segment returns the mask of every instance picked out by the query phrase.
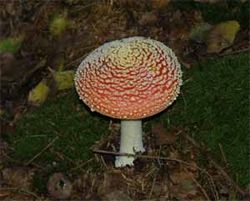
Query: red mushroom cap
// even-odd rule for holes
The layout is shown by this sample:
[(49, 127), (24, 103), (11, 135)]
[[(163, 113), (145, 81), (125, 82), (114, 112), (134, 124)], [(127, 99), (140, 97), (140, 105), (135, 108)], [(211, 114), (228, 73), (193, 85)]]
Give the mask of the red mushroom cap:
[(110, 117), (122, 119), (139, 119), (151, 116), (167, 108), (176, 98), (179, 93), (182, 82), (181, 76), (182, 74), (179, 62), (171, 49), (166, 46), (162, 43), (158, 41), (142, 37), (132, 37), (106, 43), (95, 50), (84, 59), (77, 70), (75, 78), (76, 89), (81, 99), (93, 110)]

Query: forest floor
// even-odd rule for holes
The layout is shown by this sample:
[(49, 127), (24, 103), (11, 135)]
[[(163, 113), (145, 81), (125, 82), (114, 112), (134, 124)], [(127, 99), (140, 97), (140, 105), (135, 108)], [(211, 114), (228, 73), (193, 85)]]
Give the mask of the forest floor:
[[(157, 0), (139, 4), (134, 1), (93, 1), (65, 0), (59, 3), (31, 2), (24, 5), (19, 2), (1, 3), (0, 15), (4, 22), (0, 40), (1, 72), (1, 106), (0, 110), (1, 128), (0, 151), (0, 200), (52, 200), (57, 199), (78, 200), (249, 200), (249, 186), (250, 182), (249, 167), (249, 71), (249, 52), (248, 1), (231, 2), (189, 1), (183, 4), (176, 2)], [(136, 155), (135, 167), (118, 169), (114, 168), (114, 158), (118, 154), (119, 136), (119, 121), (91, 112), (79, 99), (73, 86), (74, 71), (85, 56), (92, 50), (108, 41), (138, 35), (153, 38), (161, 41), (172, 48), (177, 55), (182, 65), (184, 83), (181, 89), (181, 94), (171, 107), (155, 116), (143, 120), (144, 142), (147, 151), (142, 155)]]

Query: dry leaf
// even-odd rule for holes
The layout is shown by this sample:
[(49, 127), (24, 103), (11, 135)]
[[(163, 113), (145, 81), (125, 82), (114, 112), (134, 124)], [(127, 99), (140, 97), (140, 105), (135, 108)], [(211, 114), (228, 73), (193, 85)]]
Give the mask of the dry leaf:
[(49, 29), (50, 33), (54, 36), (60, 36), (65, 30), (68, 26), (69, 25), (69, 21), (67, 19), (65, 14), (61, 15), (59, 15), (55, 16), (49, 25)]
[(224, 49), (232, 45), (234, 41), (235, 37), (237, 33), (240, 29), (240, 24), (236, 21), (227, 21), (216, 25), (215, 26), (211, 28), (211, 30), (208, 34), (206, 41), (205, 41), (207, 45), (207, 52), (210, 53), (218, 53)]
[(49, 88), (47, 85), (46, 80), (42, 80), (39, 84), (34, 87), (29, 93), (28, 100), (28, 102), (35, 105), (39, 105), (41, 104), (47, 99), (49, 92), (50, 89)]
[(58, 90), (64, 90), (72, 88), (74, 85), (74, 80), (75, 72), (71, 70), (67, 71), (65, 71), (53, 72), (53, 76), (56, 83), (56, 86)]

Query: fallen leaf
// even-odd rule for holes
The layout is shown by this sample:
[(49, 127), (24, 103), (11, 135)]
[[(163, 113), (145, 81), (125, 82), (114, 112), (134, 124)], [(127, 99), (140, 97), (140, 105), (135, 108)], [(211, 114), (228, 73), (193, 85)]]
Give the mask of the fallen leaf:
[(206, 39), (207, 51), (209, 53), (218, 53), (224, 49), (232, 45), (234, 41), (235, 37), (237, 33), (240, 29), (240, 24), (236, 21), (227, 21), (216, 25), (213, 27), (211, 29)]
[(72, 186), (71, 182), (67, 179), (63, 173), (55, 173), (51, 176), (50, 177), (47, 186), (49, 194), (53, 197), (57, 199), (66, 199), (70, 197), (71, 196)]
[(35, 105), (39, 105), (43, 103), (47, 98), (50, 90), (48, 86), (47, 87), (47, 83), (46, 80), (42, 80), (39, 84), (34, 87), (29, 93), (28, 100), (28, 102)]
[(67, 19), (65, 14), (61, 14), (63, 15), (57, 15), (54, 17), (49, 25), (49, 29), (50, 33), (54, 36), (59, 36), (65, 31), (69, 24), (69, 23), (68, 19)]
[(64, 90), (72, 88), (74, 85), (74, 80), (75, 72), (72, 70), (68, 70), (70, 71), (59, 71), (53, 72), (53, 76), (56, 83), (56, 86), (58, 90)]

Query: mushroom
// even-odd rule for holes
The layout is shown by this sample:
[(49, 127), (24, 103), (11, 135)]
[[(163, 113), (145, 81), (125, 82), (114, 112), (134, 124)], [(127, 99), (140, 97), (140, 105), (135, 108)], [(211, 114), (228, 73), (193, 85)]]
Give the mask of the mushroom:
[[(180, 65), (173, 51), (162, 43), (152, 39), (141, 37), (131, 37), (106, 43), (93, 51), (83, 60), (77, 70), (75, 77), (75, 84), (77, 92), (84, 103), (90, 107), (91, 111), (96, 111), (104, 115), (114, 118), (121, 119), (120, 153), (133, 154), (140, 152), (145, 152), (142, 139), (142, 119), (156, 114), (162, 111), (172, 104), (178, 95), (182, 81), (181, 77), (182, 75)], [(133, 166), (134, 157), (121, 155), (116, 157), (115, 167)]]

